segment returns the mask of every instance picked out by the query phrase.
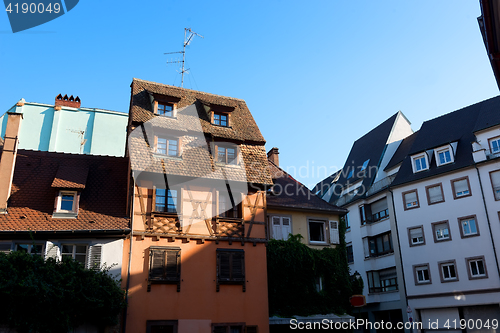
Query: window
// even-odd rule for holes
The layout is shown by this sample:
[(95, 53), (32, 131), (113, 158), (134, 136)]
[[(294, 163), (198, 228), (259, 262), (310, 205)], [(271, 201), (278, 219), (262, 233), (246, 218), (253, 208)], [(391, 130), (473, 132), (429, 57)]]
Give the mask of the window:
[(217, 249), (217, 265), (216, 269), (217, 275), (217, 291), (219, 291), (219, 284), (239, 284), (243, 285), (243, 292), (246, 289), (245, 284), (245, 269), (244, 250), (228, 249)]
[(438, 222), (432, 223), (433, 232), (434, 238), (434, 242), (437, 242), (451, 240), (451, 235), (449, 229), (449, 225), (448, 221), (440, 221), (442, 222)]
[(500, 170), (498, 170), (490, 172), (490, 178), (495, 200), (500, 200)]
[(451, 181), (453, 191), (454, 199), (457, 199), (463, 197), (470, 196), (471, 194), (469, 181), (468, 177), (462, 177), (464, 178), (455, 179)]
[(75, 191), (59, 191), (58, 196), (56, 199), (56, 208), (55, 213), (64, 213), (62, 214), (55, 214), (54, 217), (64, 217), (64, 214), (70, 214), (67, 216), (72, 216), (74, 217), (77, 212), (78, 208), (78, 193)]
[(340, 243), (339, 234), (338, 221), (329, 221), (330, 240), (330, 243), (333, 244), (338, 244)]
[(391, 231), (387, 233), (382, 234), (372, 237), (368, 237), (368, 241), (370, 254), (370, 257), (375, 257), (394, 252), (391, 235)]
[(180, 259), (181, 251), (178, 247), (156, 247), (151, 246), (149, 253), (149, 262), (148, 293), (151, 289), (151, 284), (156, 283), (177, 284), (177, 291), (180, 292), (180, 285), (181, 263)]
[(415, 282), (416, 285), (426, 284), (430, 284), (431, 280), (429, 266), (428, 264), (423, 264), (419, 265), (415, 265), (413, 266)]
[(439, 166), (447, 164), (453, 162), (453, 155), (451, 149), (451, 147), (447, 146), (449, 147), (441, 148), (442, 149), (437, 148), (435, 154), (436, 154), (436, 158), (437, 166)]
[(347, 253), (347, 259), (348, 263), (354, 263), (353, 248), (352, 244), (348, 245), (347, 245), (346, 249)]
[(17, 243), (15, 246), (15, 250), (27, 253), (32, 254), (43, 256), (44, 256), (45, 248), (44, 244), (38, 244), (30, 243), (26, 242), (28, 243)]
[(61, 249), (61, 253), (62, 259), (67, 258), (71, 258), (79, 262), (83, 265), (86, 266), (87, 260), (87, 249), (88, 249), (87, 245), (69, 244), (62, 244)]
[(350, 227), (349, 211), (344, 217), (344, 219), (345, 225), (347, 230), (350, 230), (351, 225)]
[(236, 163), (236, 150), (235, 148), (231, 148), (218, 146), (217, 149), (217, 155), (218, 153), (217, 161), (222, 163), (229, 164)]
[(453, 260), (449, 261), (439, 262), (438, 265), (440, 270), (440, 274), (441, 282), (447, 282), (458, 281), (458, 277), (456, 269), (456, 265), (455, 260)]
[(408, 232), (410, 248), (411, 246), (424, 245), (425, 243), (425, 239), (423, 230), (423, 226), (420, 226), (416, 227), (408, 228)]
[(403, 192), (402, 195), (403, 195), (404, 209), (405, 210), (416, 208), (419, 208), (418, 194), (417, 190), (410, 190), (412, 191)]
[(496, 138), (489, 139), (489, 144), (491, 151), (491, 153), (496, 153), (500, 152), (500, 137), (494, 137)]
[(272, 230), (272, 237), (273, 239), (282, 240), (287, 240), (289, 236), (290, 233), (292, 233), (291, 226), (291, 218), (288, 216), (271, 216)]
[(468, 273), (469, 279), (476, 279), (487, 278), (488, 276), (484, 256), (477, 256), (479, 257), (475, 257), (465, 258), (468, 269)]
[[(216, 324), (212, 324), (212, 333), (243, 333), (246, 331), (244, 330), (245, 326), (244, 323), (234, 323), (222, 324), (214, 323)], [(249, 331), (248, 328), (250, 327), (247, 327), (247, 332), (256, 332), (256, 330), (254, 331)]]
[(370, 204), (366, 204), (359, 207), (360, 211), (361, 224), (364, 225), (368, 223), (372, 223), (389, 217), (389, 214), (386, 197), (382, 199), (377, 201)]
[(433, 185), (427, 186), (426, 185), (427, 200), (429, 205), (435, 204), (437, 203), (444, 202), (444, 195), (441, 183)]
[(173, 117), (174, 115), (174, 106), (171, 104), (158, 102), (157, 113), (159, 115), (170, 117)]
[(326, 243), (325, 232), (325, 221), (315, 220), (309, 220), (308, 225), (309, 223), (309, 239), (310, 243)]
[(235, 204), (234, 200), (231, 200), (230, 194), (228, 193), (224, 193), (222, 190), (218, 195), (218, 205), (219, 209), (218, 214), (219, 217), (228, 218), (240, 218), (242, 217), (241, 210), (241, 204)]
[(173, 156), (178, 156), (178, 140), (176, 139), (169, 139), (156, 136), (155, 137), (156, 144), (155, 149), (155, 153), (164, 155)]
[(6, 254), (10, 252), (11, 250), (11, 243), (9, 242), (3, 243), (5, 242), (0, 242), (0, 253), (6, 253)]
[(228, 127), (228, 115), (224, 114), (216, 113), (214, 113), (214, 117), (213, 122), (215, 125), (223, 126), (224, 127)]
[(386, 292), (391, 291), (398, 290), (396, 267), (386, 269), (377, 271), (367, 271), (369, 293)]
[(414, 156), (410, 157), (412, 158), (412, 163), (413, 171), (414, 173), (426, 170), (428, 169), (428, 162), (426, 153), (424, 153)]
[(473, 215), (472, 216), (462, 217), (458, 219), (460, 228), (461, 236), (463, 238), (474, 236), (479, 236), (479, 231), (477, 223), (476, 217), (477, 216)]
[(177, 207), (178, 196), (177, 195), (177, 190), (157, 188), (155, 190), (155, 211), (158, 212), (176, 213), (177, 211), (176, 207)]
[(177, 320), (159, 321), (161, 320), (148, 320), (147, 322), (147, 326), (146, 333), (177, 333), (178, 324)]

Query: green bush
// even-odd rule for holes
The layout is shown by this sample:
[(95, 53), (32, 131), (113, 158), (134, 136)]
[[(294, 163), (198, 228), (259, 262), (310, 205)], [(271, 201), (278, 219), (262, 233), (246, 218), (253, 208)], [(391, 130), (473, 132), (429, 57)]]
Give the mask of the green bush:
[(85, 323), (91, 324), (101, 328), (108, 325), (115, 325), (121, 310), (125, 307), (124, 294), (117, 281), (113, 280), (107, 270), (101, 271), (86, 270), (79, 262), (70, 259), (60, 262), (50, 258), (46, 260), (37, 255), (31, 255), (17, 250), (8, 254), (0, 253), (0, 319), (0, 325), (6, 325), (10, 328), (16, 329), (19, 333), (30, 332), (67, 332)]

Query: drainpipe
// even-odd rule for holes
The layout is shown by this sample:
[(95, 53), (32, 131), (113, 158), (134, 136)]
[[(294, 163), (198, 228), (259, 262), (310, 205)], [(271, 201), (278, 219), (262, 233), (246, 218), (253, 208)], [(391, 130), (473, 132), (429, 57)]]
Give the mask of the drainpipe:
[(485, 199), (485, 197), (483, 189), (481, 177), (476, 163), (474, 163), (475, 168), (477, 172), (478, 177), (482, 196), (484, 208), (485, 210), (487, 221), (491, 239), (492, 244), (498, 273), (500, 278), (500, 268), (498, 263), (498, 259), (495, 245), (494, 238), (492, 232), (490, 220)]
[(407, 308), (408, 306), (407, 292), (406, 285), (405, 276), (403, 267), (403, 262), (401, 249), (401, 245), (399, 239), (399, 233), (395, 207), (393, 191), (389, 188), (388, 189), (388, 190), (391, 194), (391, 200), (394, 214), (394, 220), (396, 232), (396, 236), (398, 241), (398, 248), (400, 260), (400, 264), (404, 289), (405, 301)]
[(131, 268), (132, 258), (132, 252), (133, 230), (134, 213), (135, 193), (135, 178), (133, 178), (132, 197), (131, 208), (130, 212), (131, 217), (130, 222), (131, 220), (131, 226), (129, 246), (129, 255), (127, 273), (127, 277), (125, 295), (125, 301), (127, 305), (127, 307), (125, 310), (124, 316), (123, 320), (122, 333), (126, 333), (127, 314), (128, 302), (128, 298), (130, 283)]

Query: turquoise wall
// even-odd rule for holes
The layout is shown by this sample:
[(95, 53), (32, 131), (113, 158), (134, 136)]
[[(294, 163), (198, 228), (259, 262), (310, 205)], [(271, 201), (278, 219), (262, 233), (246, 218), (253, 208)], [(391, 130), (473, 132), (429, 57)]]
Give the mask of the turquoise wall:
[[(23, 149), (82, 154), (124, 156), (125, 151), (126, 129), (128, 121), (128, 115), (124, 113), (94, 109), (81, 108), (77, 109), (63, 107), (60, 111), (55, 111), (53, 106), (33, 103), (26, 103), (21, 107), (13, 107), (10, 112), (24, 113), (21, 125), (19, 141), (19, 148)], [(5, 113), (0, 119), (0, 136), (4, 137), (7, 120), (7, 116)]]

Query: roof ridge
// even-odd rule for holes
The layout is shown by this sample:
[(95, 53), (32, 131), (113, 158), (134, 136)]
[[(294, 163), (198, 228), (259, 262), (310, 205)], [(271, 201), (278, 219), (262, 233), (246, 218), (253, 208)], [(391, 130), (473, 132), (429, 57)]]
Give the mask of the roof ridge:
[(145, 80), (137, 78), (133, 78), (133, 82), (138, 81), (153, 84), (170, 88), (179, 90), (183, 90), (190, 91), (200, 94), (212, 96), (221, 97), (226, 99), (238, 101), (247, 103), (243, 99), (237, 98), (221, 95), (210, 93), (205, 92), (197, 90), (180, 87), (178, 87), (166, 84), (150, 81)]

